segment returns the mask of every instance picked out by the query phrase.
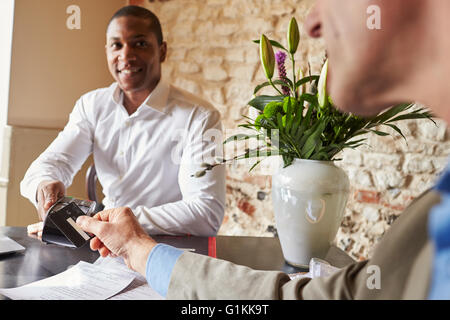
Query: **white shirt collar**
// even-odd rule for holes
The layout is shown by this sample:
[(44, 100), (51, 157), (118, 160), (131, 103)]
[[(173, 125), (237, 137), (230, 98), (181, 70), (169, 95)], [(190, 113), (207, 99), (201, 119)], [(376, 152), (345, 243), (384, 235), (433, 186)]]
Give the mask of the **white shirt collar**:
[[(166, 110), (170, 87), (166, 81), (161, 77), (157, 85), (145, 100), (141, 106), (146, 106), (151, 108), (155, 110), (167, 114)], [(116, 81), (112, 86), (113, 90), (112, 100), (117, 104), (123, 106), (123, 93)]]

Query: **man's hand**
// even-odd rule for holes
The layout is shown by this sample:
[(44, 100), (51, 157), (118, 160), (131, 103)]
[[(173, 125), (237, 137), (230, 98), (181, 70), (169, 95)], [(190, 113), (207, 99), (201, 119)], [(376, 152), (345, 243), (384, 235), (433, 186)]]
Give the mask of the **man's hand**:
[(43, 222), (45, 218), (46, 214), (48, 210), (57, 200), (65, 195), (65, 187), (63, 183), (59, 181), (52, 181), (46, 180), (41, 182), (38, 186), (36, 195), (37, 203), (37, 209), (39, 218), (41, 222), (29, 225), (27, 228), (28, 235), (36, 235), (40, 239), (42, 238), (43, 226)]
[(63, 183), (55, 180), (51, 181), (45, 180), (38, 185), (36, 199), (37, 197), (38, 214), (41, 221), (44, 221), (46, 214), (48, 210), (57, 200), (65, 195), (65, 187)]
[(94, 217), (82, 216), (78, 217), (77, 224), (86, 232), (92, 233), (96, 236), (91, 240), (90, 245), (92, 250), (98, 250), (101, 256), (105, 257), (110, 254), (120, 256), (122, 256), (129, 267), (145, 276), (147, 258), (150, 252), (157, 243), (143, 230), (130, 208), (116, 208), (97, 213)]
[(43, 223), (42, 221), (34, 224), (32, 224), (27, 226), (27, 233), (35, 238), (37, 238), (40, 240), (42, 240), (43, 227)]

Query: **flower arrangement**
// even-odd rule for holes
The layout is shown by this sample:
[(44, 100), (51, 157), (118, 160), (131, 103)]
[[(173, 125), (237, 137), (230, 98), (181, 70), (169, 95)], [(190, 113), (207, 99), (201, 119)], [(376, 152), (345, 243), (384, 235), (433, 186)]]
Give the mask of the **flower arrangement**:
[[(380, 131), (379, 127), (389, 127), (406, 139), (400, 129), (394, 123), (402, 120), (427, 118), (434, 122), (431, 113), (421, 108), (413, 108), (415, 103), (405, 103), (396, 105), (373, 117), (361, 117), (341, 111), (334, 106), (326, 88), (328, 64), (327, 59), (322, 68), (321, 74), (304, 76), (300, 68), (296, 71), (296, 62), (294, 57), (300, 42), (300, 35), (297, 21), (293, 17), (290, 22), (287, 34), (287, 49), (277, 41), (269, 39), (263, 34), (259, 40), (253, 40), (260, 45), (260, 59), (267, 81), (257, 86), (254, 90), (254, 98), (247, 104), (258, 110), (258, 116), (254, 119), (244, 116), (247, 122), (238, 126), (252, 130), (254, 134), (239, 134), (229, 137), (224, 143), (247, 140), (254, 138), (262, 142), (256, 149), (246, 149), (245, 153), (228, 160), (220, 160), (214, 164), (203, 164), (203, 169), (194, 175), (201, 176), (207, 171), (218, 165), (231, 161), (254, 157), (258, 158), (276, 155), (280, 155), (283, 159), (284, 167), (289, 166), (296, 158), (328, 161), (337, 160), (336, 155), (345, 148), (356, 148), (364, 144), (366, 134), (371, 133), (381, 136), (386, 136), (390, 133)], [(264, 87), (271, 87), (276, 91), (275, 95), (256, 95)], [(285, 63), (287, 56), (291, 62), (292, 68), (292, 79), (287, 76)], [(277, 65), (279, 78), (274, 80), (275, 65)], [(275, 53), (273, 47), (279, 48), (279, 52)], [(250, 171), (262, 160), (258, 160)]]

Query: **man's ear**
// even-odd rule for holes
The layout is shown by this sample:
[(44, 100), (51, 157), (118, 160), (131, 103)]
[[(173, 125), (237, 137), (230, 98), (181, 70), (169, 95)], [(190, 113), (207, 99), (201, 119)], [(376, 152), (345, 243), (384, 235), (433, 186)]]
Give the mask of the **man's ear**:
[(160, 61), (161, 63), (165, 61), (167, 53), (167, 43), (164, 41), (160, 46)]

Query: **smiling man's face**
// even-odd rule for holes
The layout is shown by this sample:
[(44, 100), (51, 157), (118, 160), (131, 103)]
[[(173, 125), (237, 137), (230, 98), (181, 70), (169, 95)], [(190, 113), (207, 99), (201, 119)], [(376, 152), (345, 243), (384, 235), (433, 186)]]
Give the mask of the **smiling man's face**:
[[(409, 101), (413, 96), (406, 87), (412, 76), (410, 72), (416, 64), (416, 54), (420, 54), (420, 48), (417, 41), (422, 38), (421, 33), (423, 29), (419, 17), (424, 4), (424, 0), (317, 0), (316, 5), (310, 14), (305, 25), (310, 37), (323, 37), (326, 43), (329, 62), (329, 92), (336, 105), (341, 109), (363, 115), (375, 114), (385, 108), (397, 103)], [(368, 22), (375, 12), (368, 10), (371, 5), (379, 9), (380, 29), (372, 29), (368, 27)]]
[(165, 43), (159, 44), (155, 33), (150, 29), (149, 22), (144, 19), (131, 16), (115, 18), (110, 24), (107, 31), (107, 38), (106, 51), (109, 70), (121, 89), (126, 92), (133, 93), (140, 92), (149, 94), (157, 84), (161, 76), (161, 64), (165, 59), (166, 51), (166, 47)]

